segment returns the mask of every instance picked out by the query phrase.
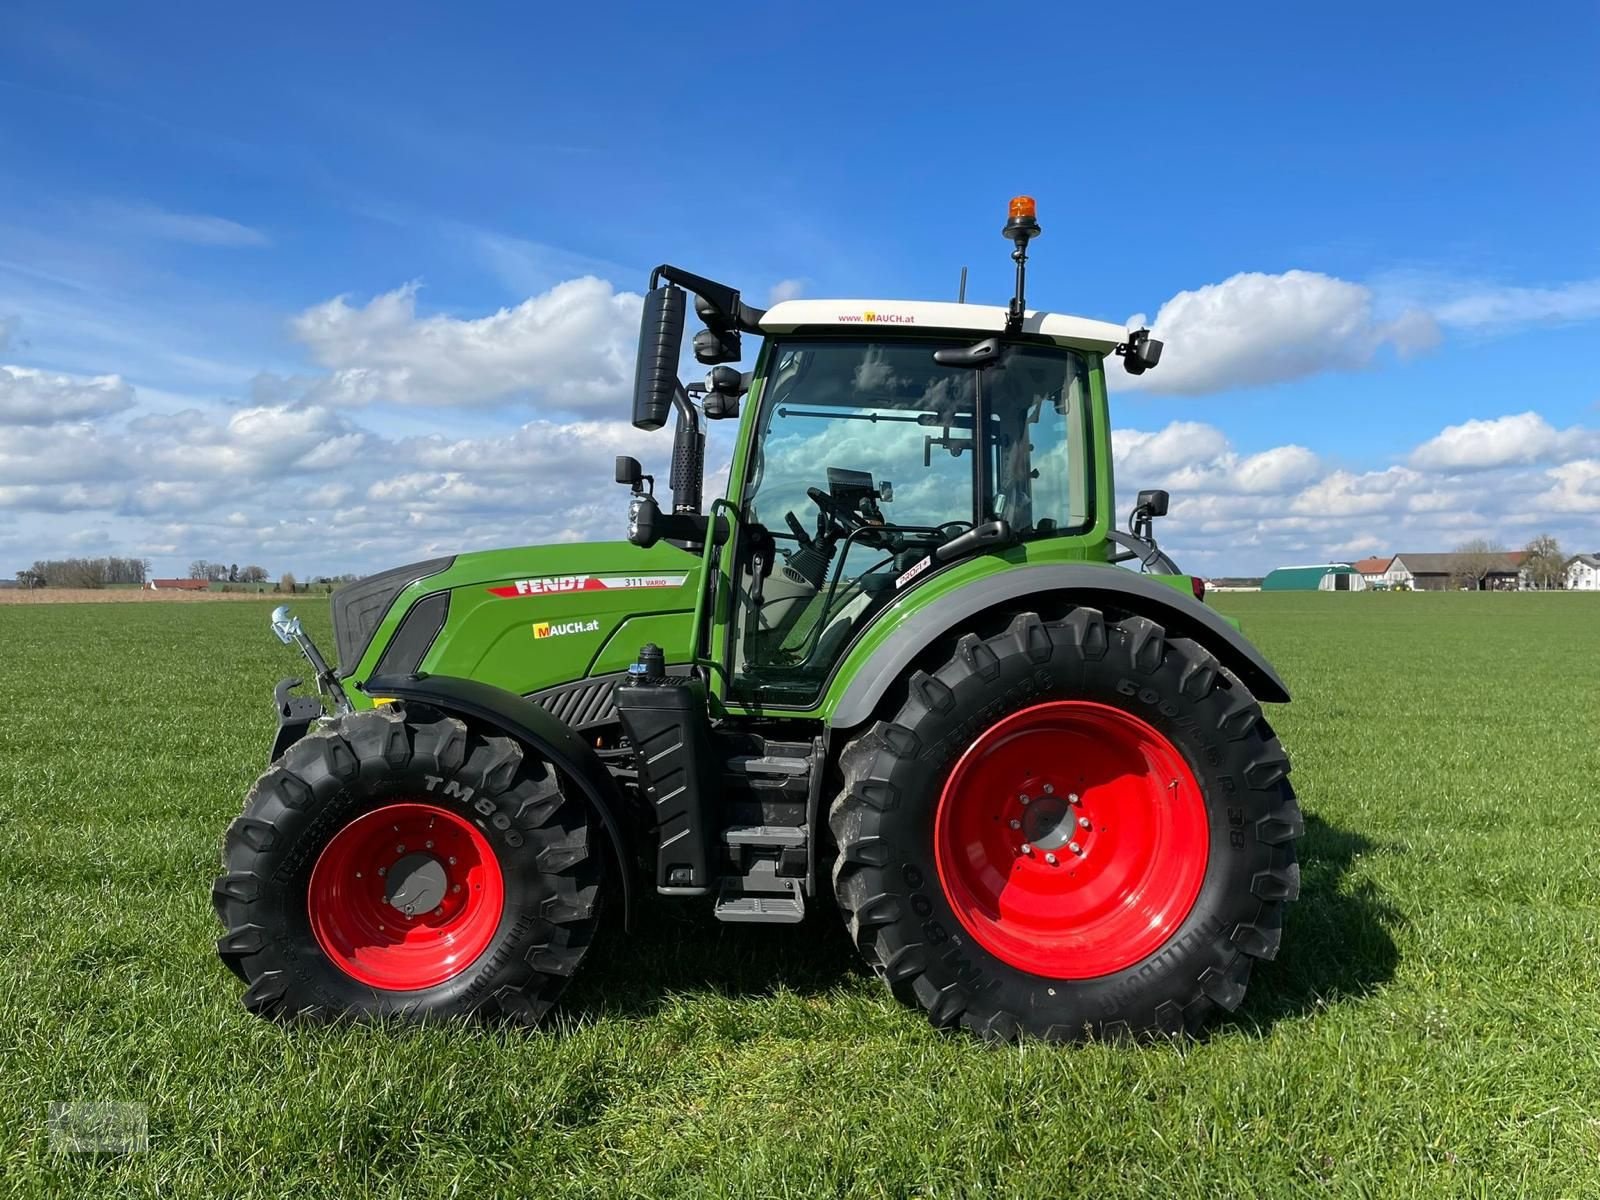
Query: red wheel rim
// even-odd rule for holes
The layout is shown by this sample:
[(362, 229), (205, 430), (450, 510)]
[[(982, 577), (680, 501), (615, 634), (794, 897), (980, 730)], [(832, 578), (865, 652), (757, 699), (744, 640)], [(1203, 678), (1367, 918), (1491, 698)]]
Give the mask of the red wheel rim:
[(322, 852), (313, 868), (308, 891), (309, 920), (321, 950), (347, 975), (374, 988), (396, 991), (416, 990), (440, 984), (464, 972), (490, 945), (504, 909), (504, 885), (500, 866), (487, 839), (473, 824), (454, 812), (426, 802), (398, 802), (372, 810), (339, 830)]
[(1054, 979), (1083, 979), (1109, 974), (1142, 960), (1166, 942), (1189, 915), (1204, 879), (1209, 850), (1209, 825), (1201, 788), (1178, 749), (1148, 723), (1115, 707), (1084, 701), (1054, 701), (1019, 710), (985, 731), (959, 759), (940, 796), (935, 823), (935, 857), (943, 890), (964, 928), (986, 949), (1013, 967)]

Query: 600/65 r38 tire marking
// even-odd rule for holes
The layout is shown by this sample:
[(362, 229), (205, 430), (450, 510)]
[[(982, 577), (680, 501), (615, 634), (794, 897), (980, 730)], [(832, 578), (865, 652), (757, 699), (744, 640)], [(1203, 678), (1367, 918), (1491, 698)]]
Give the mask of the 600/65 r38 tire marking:
[(1193, 1032), (1216, 1010), (1233, 1011), (1243, 999), (1253, 962), (1277, 955), (1285, 905), (1299, 894), (1294, 844), (1304, 827), (1288, 779), (1289, 762), (1254, 698), (1206, 649), (1142, 617), (1076, 607), (1049, 621), (1020, 612), (992, 636), (963, 635), (943, 666), (909, 675), (898, 711), (862, 730), (841, 753), (842, 788), (829, 813), (838, 853), (833, 878), (842, 913), (861, 954), (901, 1000), (921, 1007), (936, 1026), (961, 1026), (995, 1039)]
[[(224, 872), (213, 887), (214, 905), (226, 931), (217, 946), (225, 963), (246, 981), (245, 1007), (263, 1016), (443, 1017), (476, 1014), (533, 1023), (545, 1014), (578, 966), (596, 929), (603, 864), (590, 839), (591, 815), (580, 796), (565, 794), (554, 770), (509, 738), (481, 734), (455, 718), (390, 706), (339, 718), (294, 745), (258, 781), (224, 841)], [(390, 913), (405, 927), (404, 937), (390, 938)]]

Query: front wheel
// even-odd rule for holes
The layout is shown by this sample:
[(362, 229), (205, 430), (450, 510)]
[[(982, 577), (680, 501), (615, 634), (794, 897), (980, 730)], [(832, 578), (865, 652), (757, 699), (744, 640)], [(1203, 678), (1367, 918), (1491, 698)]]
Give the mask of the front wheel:
[(1098, 1035), (1194, 1032), (1215, 1009), (1232, 1010), (1241, 1003), (1253, 961), (1276, 956), (1285, 904), (1299, 893), (1293, 843), (1303, 825), (1288, 779), (1289, 762), (1252, 696), (1202, 647), (1138, 616), (1109, 620), (1097, 609), (1077, 608), (1059, 621), (1019, 613), (1003, 633), (987, 639), (966, 635), (944, 667), (909, 677), (905, 702), (892, 720), (877, 722), (847, 747), (840, 759), (845, 788), (832, 807), (830, 824), (839, 850), (834, 876), (836, 893), (858, 948), (901, 999), (924, 1008), (935, 1025), (960, 1025), (984, 1036), (1008, 1040), (1026, 1034), (1060, 1041)]
[(545, 1014), (589, 947), (597, 918), (600, 862), (583, 799), (565, 794), (554, 771), (508, 738), (480, 735), (455, 718), (411, 719), (388, 707), (343, 717), (296, 743), (260, 778), (225, 839), (224, 872), (213, 888), (215, 909), (226, 930), (217, 946), (222, 959), (247, 983), (245, 1007), (263, 1016), (496, 1016), (529, 1023)]

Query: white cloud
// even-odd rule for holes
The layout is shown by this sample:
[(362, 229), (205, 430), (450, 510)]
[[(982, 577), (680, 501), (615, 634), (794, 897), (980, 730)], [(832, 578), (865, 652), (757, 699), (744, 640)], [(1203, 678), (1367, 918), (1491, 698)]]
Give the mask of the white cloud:
[(1600, 432), (1579, 427), (1557, 430), (1537, 412), (1529, 411), (1492, 419), (1475, 419), (1448, 427), (1415, 449), (1409, 459), (1413, 466), (1440, 471), (1477, 471), (1543, 462), (1558, 462), (1600, 452)]
[(1532, 463), (1551, 453), (1557, 444), (1558, 435), (1555, 429), (1537, 413), (1530, 411), (1490, 420), (1475, 419), (1448, 427), (1421, 445), (1412, 454), (1410, 460), (1417, 467), (1445, 470), (1480, 470), (1520, 463)]
[(778, 281), (769, 289), (768, 304), (773, 305), (781, 302), (800, 298), (805, 290), (805, 280), (790, 278)]
[[(1535, 504), (1545, 512), (1600, 514), (1600, 459), (1582, 459), (1551, 468), (1545, 475), (1552, 486), (1535, 498)], [(1600, 538), (1596, 537), (1593, 525), (1588, 528), (1589, 545), (1592, 549)]]
[(106, 205), (105, 210), (113, 222), (132, 232), (163, 240), (202, 246), (238, 248), (268, 246), (271, 240), (262, 231), (229, 219), (213, 215), (177, 212), (146, 205)]
[[(1241, 273), (1215, 284), (1179, 293), (1163, 305), (1152, 324), (1153, 335), (1166, 342), (1161, 365), (1142, 376), (1111, 375), (1115, 386), (1190, 395), (1283, 382), (1331, 370), (1353, 370), (1367, 366), (1382, 347), (1408, 354), (1429, 348), (1438, 341), (1438, 329), (1428, 314), (1408, 310), (1387, 321), (1376, 316), (1373, 292), (1363, 285), (1314, 272), (1291, 270), (1281, 274)], [(1142, 322), (1142, 316), (1130, 319), (1130, 325)]]
[(174, 479), (208, 478), (223, 481), (251, 481), (282, 472), (317, 472), (349, 466), (374, 437), (327, 407), (279, 405), (247, 408), (231, 413), (224, 422), (213, 420), (195, 410), (133, 422), (134, 431), (148, 435), (140, 455), (150, 467)]
[(0, 482), (8, 484), (62, 484), (84, 481), (102, 482), (122, 478), (130, 472), (124, 449), (117, 441), (89, 423), (53, 426), (0, 426)]
[(133, 402), (133, 390), (117, 375), (109, 375), (86, 378), (50, 373), (19, 366), (0, 366), (0, 424), (41, 425), (101, 417), (130, 408)]
[(291, 322), (294, 334), (332, 375), (315, 390), (318, 398), (339, 406), (384, 402), (445, 407), (521, 402), (572, 411), (620, 411), (631, 389), (636, 351), (640, 296), (615, 292), (609, 283), (588, 277), (562, 283), (515, 306), (478, 319), (416, 315), (416, 284), (385, 293), (356, 308), (341, 296), (305, 311)]
[(1592, 320), (1600, 316), (1600, 279), (1589, 279), (1551, 287), (1535, 287), (1483, 285), (1468, 287), (1431, 308), (1442, 324), (1471, 329), (1499, 329), (1534, 323)]
[(1118, 470), (1164, 476), (1181, 466), (1215, 459), (1227, 451), (1228, 443), (1221, 431), (1205, 423), (1177, 421), (1154, 433), (1128, 429), (1113, 429), (1112, 436), (1115, 461)]

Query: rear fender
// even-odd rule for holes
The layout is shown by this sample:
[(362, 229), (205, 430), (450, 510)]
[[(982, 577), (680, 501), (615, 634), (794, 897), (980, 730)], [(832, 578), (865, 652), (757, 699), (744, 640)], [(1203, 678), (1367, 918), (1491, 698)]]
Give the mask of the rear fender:
[(564, 723), (531, 700), (478, 681), (448, 676), (376, 676), (368, 680), (363, 689), (374, 698), (388, 698), (417, 703), (487, 726), (515, 740), (551, 764), (571, 785), (578, 787), (597, 814), (620, 866), (625, 929), (632, 926), (633, 897), (630, 875), (633, 855), (623, 819), (624, 801), (619, 789), (593, 748)]
[(1076, 603), (1138, 613), (1165, 626), (1173, 635), (1189, 637), (1206, 647), (1263, 702), (1286, 703), (1290, 698), (1287, 687), (1264, 656), (1216, 611), (1168, 586), (1123, 569), (1095, 564), (1050, 564), (1016, 568), (980, 577), (906, 615), (891, 635), (856, 670), (827, 719), (834, 728), (850, 728), (868, 720), (891, 685), (931, 642), (976, 616), (993, 609), (1016, 607), (1046, 597), (1065, 597)]

